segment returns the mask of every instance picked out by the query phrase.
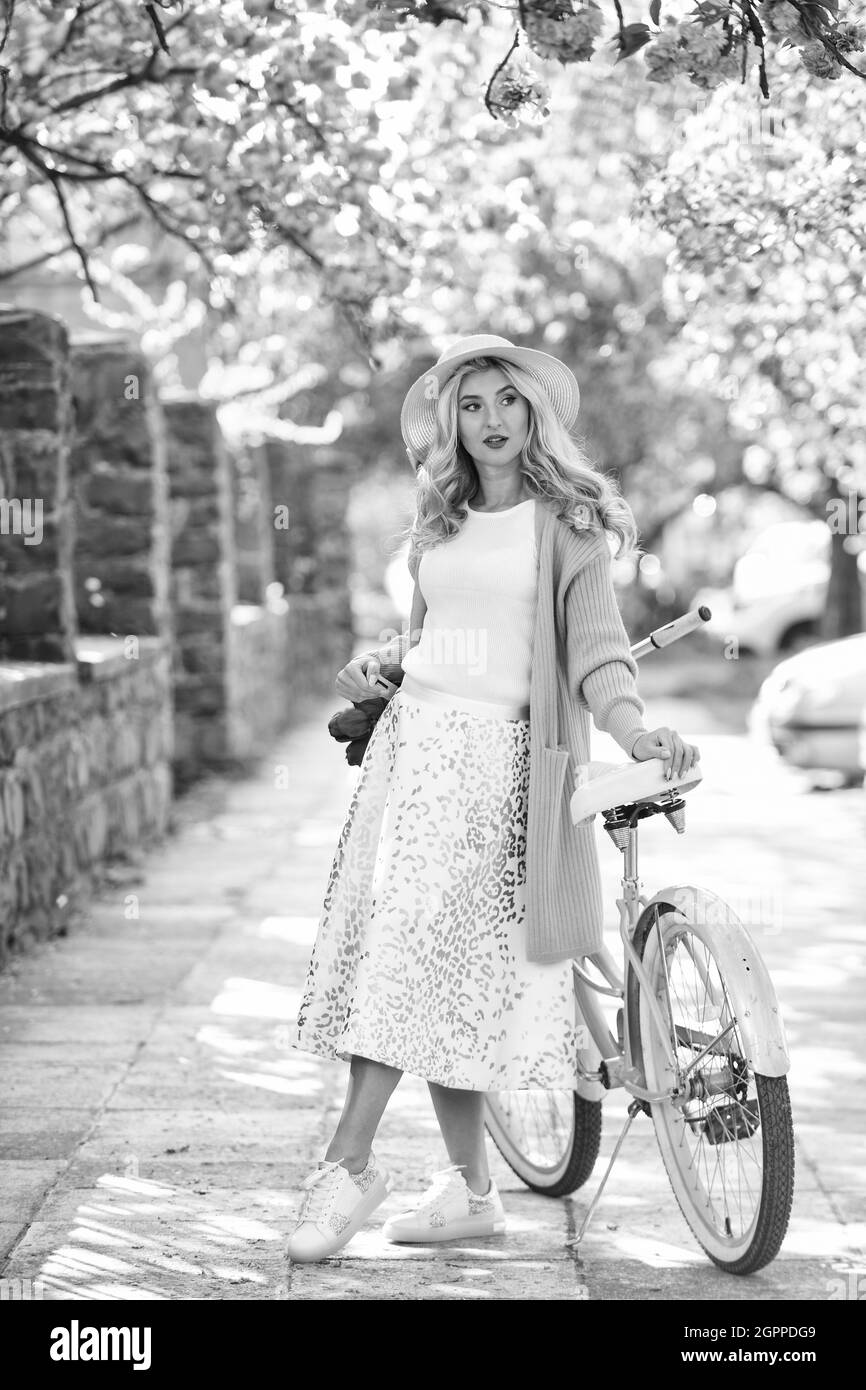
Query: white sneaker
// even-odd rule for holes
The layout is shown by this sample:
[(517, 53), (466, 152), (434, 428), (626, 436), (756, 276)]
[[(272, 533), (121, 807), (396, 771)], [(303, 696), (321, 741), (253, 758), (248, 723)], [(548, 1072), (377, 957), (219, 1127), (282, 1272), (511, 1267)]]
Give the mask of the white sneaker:
[(382, 1235), (391, 1242), (431, 1243), (470, 1237), (486, 1236), (505, 1231), (506, 1215), (496, 1186), (491, 1178), (488, 1194), (478, 1195), (469, 1188), (460, 1170), (460, 1164), (451, 1166), (433, 1174), (433, 1181), (413, 1211), (390, 1218), (384, 1225)]
[(338, 1162), (322, 1160), (302, 1184), (305, 1192), (295, 1229), (288, 1239), (286, 1252), (289, 1259), (298, 1263), (314, 1262), (330, 1256), (347, 1244), (391, 1191), (392, 1184), (389, 1173), (376, 1161), (371, 1151), (365, 1170), (353, 1175)]

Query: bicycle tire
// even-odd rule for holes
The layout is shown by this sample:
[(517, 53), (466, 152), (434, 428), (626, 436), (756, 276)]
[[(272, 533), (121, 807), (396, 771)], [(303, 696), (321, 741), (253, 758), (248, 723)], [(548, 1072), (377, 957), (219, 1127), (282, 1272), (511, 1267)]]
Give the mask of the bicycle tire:
[[(794, 1137), (787, 1078), (737, 1070), (746, 1061), (736, 1050), (738, 1034), (735, 1026), (729, 1036), (733, 1039), (730, 1050), (721, 1049), (716, 1055), (737, 1059), (726, 1069), (738, 1077), (738, 1087), (752, 1087), (761, 1137), (760, 1192), (753, 1216), (747, 1227), (735, 1236), (728, 1208), (728, 1194), (724, 1180), (720, 1183), (728, 1231), (712, 1230), (706, 1213), (719, 1201), (718, 1189), (713, 1197), (713, 1179), (704, 1190), (700, 1186), (700, 1162), (692, 1155), (687, 1168), (683, 1161), (687, 1153), (688, 1130), (695, 1134), (694, 1124), (712, 1125), (712, 1104), (704, 1121), (689, 1120), (670, 1101), (652, 1102), (649, 1106), (662, 1159), (676, 1201), (693, 1235), (712, 1262), (730, 1274), (751, 1275), (775, 1259), (786, 1235), (793, 1198), (794, 1174)], [(653, 904), (643, 911), (632, 942), (641, 961), (647, 965), (647, 949), (658, 908), (667, 959), (669, 940), (690, 932), (712, 956), (712, 929), (694, 922), (671, 904)], [(653, 1047), (644, 1046), (641, 1012), (641, 986), (633, 969), (627, 972), (626, 993), (633, 1056), (639, 1059), (647, 1089), (662, 1088), (664, 1076)], [(725, 1136), (707, 1145), (718, 1151), (754, 1138), (754, 1110), (749, 1111), (744, 1122), (742, 1113), (751, 1101), (741, 1098), (722, 1107), (726, 1117), (713, 1130)], [(687, 1034), (687, 1047), (699, 1049), (692, 1029), (674, 1022), (673, 1037), (679, 1041)], [(647, 966), (653, 979), (660, 975), (658, 948), (655, 944)], [(722, 983), (723, 1015), (730, 1005), (718, 962), (712, 957)]]
[(486, 1126), (497, 1149), (512, 1171), (534, 1192), (553, 1198), (569, 1195), (584, 1185), (592, 1174), (600, 1149), (602, 1126), (602, 1102), (584, 1099), (576, 1092), (541, 1092), (546, 1097), (556, 1095), (563, 1110), (567, 1111), (566, 1097), (571, 1098), (570, 1131), (563, 1139), (563, 1151), (558, 1160), (549, 1164), (540, 1163), (530, 1150), (525, 1137), (525, 1127), (516, 1123), (507, 1103), (500, 1100), (499, 1096), (530, 1096), (536, 1094), (524, 1092), (491, 1093), (487, 1098)]

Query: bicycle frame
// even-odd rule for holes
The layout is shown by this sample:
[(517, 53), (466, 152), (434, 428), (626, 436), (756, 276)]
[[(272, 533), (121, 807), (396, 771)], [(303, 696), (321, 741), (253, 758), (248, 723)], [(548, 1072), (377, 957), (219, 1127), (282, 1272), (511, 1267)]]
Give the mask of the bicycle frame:
[[(608, 1089), (621, 1087), (638, 1101), (651, 1103), (682, 1096), (683, 1102), (689, 1100), (687, 1074), (734, 1025), (728, 1024), (685, 1069), (680, 1062), (669, 1027), (644, 966), (632, 943), (642, 911), (654, 904), (672, 904), (676, 911), (685, 892), (704, 905), (711, 895), (701, 890), (670, 887), (649, 898), (640, 892), (641, 882), (638, 875), (638, 823), (629, 824), (621, 881), (622, 895), (616, 899), (619, 912), (619, 931), (627, 968), (633, 970), (642, 988), (652, 1026), (676, 1081), (665, 1091), (649, 1091), (642, 1083), (642, 1071), (633, 1054), (625, 996), (625, 984), (607, 947), (588, 958), (608, 982), (604, 986), (590, 976), (579, 962), (574, 962), (575, 989), (583, 1018), (601, 1058), (597, 1072), (584, 1070), (580, 1092), (588, 1099), (600, 1099)], [(768, 1076), (786, 1075), (790, 1065), (783, 1023), (770, 976), (745, 927), (725, 908), (724, 919), (713, 923), (714, 946), (727, 977), (735, 1019), (752, 1069)], [(622, 1043), (610, 1033), (598, 1002), (598, 995), (622, 999)], [(659, 958), (664, 969), (665, 955), (661, 938)]]
[[(575, 976), (596, 995), (616, 997), (623, 1001), (623, 1039), (622, 1046), (610, 1033), (599, 1006), (591, 994), (587, 999), (577, 985), (576, 990), (584, 1019), (607, 1072), (607, 1085), (601, 1083), (601, 1071), (597, 1077), (603, 1093), (613, 1085), (620, 1085), (635, 1098), (648, 1102), (662, 1100), (677, 1093), (677, 1086), (663, 1092), (650, 1092), (640, 1085), (641, 1070), (634, 1064), (625, 998), (625, 986), (610, 952), (605, 948), (589, 958), (607, 979), (607, 987), (592, 979), (577, 961), (572, 965)], [(619, 932), (627, 962), (644, 987), (654, 1025), (671, 1066), (678, 1075), (678, 1063), (664, 1016), (654, 996), (650, 980), (632, 944), (632, 939), (642, 910), (650, 901), (640, 891), (638, 872), (638, 826), (631, 825), (624, 851), (624, 867), (621, 880), (622, 896), (616, 899), (619, 912)], [(586, 1072), (585, 1081), (596, 1082), (596, 1076)]]

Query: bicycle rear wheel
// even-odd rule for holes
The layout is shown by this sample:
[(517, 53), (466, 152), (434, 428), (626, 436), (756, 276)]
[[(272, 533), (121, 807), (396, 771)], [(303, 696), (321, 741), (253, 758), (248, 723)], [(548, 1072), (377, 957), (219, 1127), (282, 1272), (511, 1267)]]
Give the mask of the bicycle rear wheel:
[(601, 1101), (586, 1100), (575, 1091), (553, 1091), (524, 1090), (488, 1094), (485, 1125), (504, 1160), (531, 1190), (553, 1198), (573, 1193), (589, 1179), (598, 1156), (601, 1137)]
[[(714, 939), (713, 926), (675, 910), (671, 904), (654, 904), (642, 914), (633, 941), (664, 1017), (679, 1066), (681, 1094), (650, 1105), (657, 1140), (673, 1191), (689, 1227), (712, 1261), (729, 1272), (742, 1275), (755, 1272), (776, 1257), (787, 1229), (793, 1197), (794, 1139), (786, 1077), (760, 1075), (753, 1070)], [(661, 1092), (678, 1081), (641, 984), (632, 970), (628, 972), (627, 996), (633, 1057), (640, 1058), (648, 1090)]]

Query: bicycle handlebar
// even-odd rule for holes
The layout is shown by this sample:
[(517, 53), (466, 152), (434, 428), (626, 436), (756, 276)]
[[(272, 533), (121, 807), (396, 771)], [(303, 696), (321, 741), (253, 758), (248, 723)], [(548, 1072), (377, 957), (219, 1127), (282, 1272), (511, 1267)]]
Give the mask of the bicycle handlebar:
[(698, 628), (712, 617), (711, 610), (703, 605), (690, 611), (669, 623), (651, 632), (648, 636), (631, 646), (630, 651), (634, 659), (638, 660), (652, 651), (667, 646)]

